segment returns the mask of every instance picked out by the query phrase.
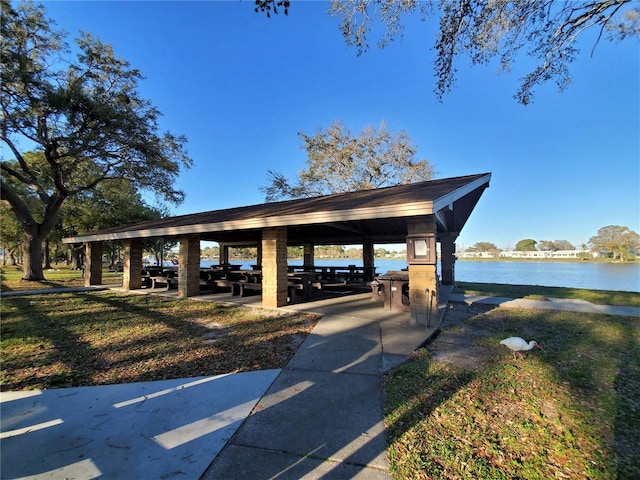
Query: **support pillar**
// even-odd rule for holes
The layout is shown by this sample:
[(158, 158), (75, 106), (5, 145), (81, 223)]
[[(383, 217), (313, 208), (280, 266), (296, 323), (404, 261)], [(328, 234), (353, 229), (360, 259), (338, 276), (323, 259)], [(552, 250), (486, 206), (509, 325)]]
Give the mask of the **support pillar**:
[(303, 246), (303, 266), (306, 270), (307, 267), (310, 268), (314, 266), (314, 244), (310, 243), (305, 243)]
[(142, 285), (142, 269), (143, 243), (142, 239), (132, 239), (124, 241), (124, 253), (123, 276), (123, 290), (129, 290), (140, 289)]
[(98, 285), (102, 285), (102, 266), (103, 242), (89, 242), (85, 244), (85, 256), (84, 283), (85, 286)]
[(229, 246), (222, 243), (220, 243), (219, 246), (219, 264), (221, 265), (230, 263), (229, 262)]
[(375, 276), (374, 261), (375, 256), (374, 253), (374, 246), (373, 242), (369, 240), (365, 240), (363, 243), (363, 266), (365, 269), (365, 283), (373, 280)]
[(262, 233), (262, 303), (264, 308), (274, 308), (286, 306), (287, 302), (288, 288), (287, 265), (287, 231), (286, 227), (265, 228)]
[(438, 320), (438, 298), (437, 261), (435, 249), (435, 224), (432, 216), (408, 222), (408, 234), (422, 237), (429, 240), (428, 244), (432, 246), (433, 250), (430, 261), (410, 260), (408, 251), (410, 311), (410, 324), (415, 325), (422, 325), (426, 327), (436, 324)]
[(178, 277), (178, 298), (184, 298), (199, 295), (200, 291), (200, 237), (197, 235), (187, 235), (179, 238), (179, 254)]
[(441, 276), (442, 284), (447, 285), (453, 285), (455, 281), (455, 263), (456, 259), (455, 254), (455, 237), (452, 235), (443, 235), (440, 240), (441, 250)]

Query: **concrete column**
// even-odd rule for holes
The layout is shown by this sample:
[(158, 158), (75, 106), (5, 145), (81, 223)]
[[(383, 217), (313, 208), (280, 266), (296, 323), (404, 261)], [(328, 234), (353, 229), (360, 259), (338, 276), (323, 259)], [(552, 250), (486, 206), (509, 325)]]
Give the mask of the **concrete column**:
[[(437, 278), (437, 259), (434, 254), (434, 264), (408, 263), (409, 272), (410, 324), (417, 325), (431, 326), (437, 322), (438, 285)], [(424, 236), (426, 238), (435, 238), (436, 232), (433, 217), (431, 216), (408, 222), (408, 234)]]
[(200, 291), (200, 237), (197, 235), (186, 235), (179, 238), (179, 255), (178, 278), (178, 297), (183, 298), (199, 295)]
[(415, 265), (409, 264), (409, 277), (410, 319), (411, 325), (419, 325), (430, 326), (435, 324), (437, 320), (437, 278), (436, 265)]
[(265, 308), (274, 308), (286, 306), (287, 302), (288, 287), (287, 268), (287, 231), (286, 227), (265, 228), (262, 233), (262, 303)]
[(313, 267), (314, 265), (314, 244), (310, 243), (305, 243), (303, 246), (303, 266), (306, 267)]
[(220, 242), (219, 247), (219, 263), (220, 265), (229, 263), (229, 247), (226, 245)]
[(453, 285), (455, 281), (455, 237), (452, 235), (446, 235), (441, 237), (440, 243), (441, 247), (441, 280), (443, 285)]
[(370, 268), (371, 273), (370, 277), (366, 277), (364, 281), (372, 281), (374, 276), (373, 272), (374, 262), (374, 246), (373, 242), (369, 240), (365, 240), (363, 244), (363, 266), (365, 269)]
[(132, 239), (124, 241), (124, 254), (123, 277), (123, 288), (126, 290), (140, 289), (142, 285), (142, 269), (143, 243), (142, 239)]
[(102, 285), (102, 266), (103, 242), (89, 242), (85, 244), (85, 257), (84, 282), (85, 286), (98, 285)]

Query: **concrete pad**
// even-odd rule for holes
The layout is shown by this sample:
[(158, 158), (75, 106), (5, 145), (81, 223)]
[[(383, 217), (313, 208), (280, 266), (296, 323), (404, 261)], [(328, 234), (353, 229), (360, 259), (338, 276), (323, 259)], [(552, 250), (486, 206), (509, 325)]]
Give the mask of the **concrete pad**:
[(81, 479), (106, 478), (121, 479), (198, 478), (236, 430), (281, 370), (269, 370), (229, 375), (103, 386), (0, 393), (2, 478), (68, 478)]
[(371, 293), (360, 293), (323, 299), (292, 305), (287, 306), (287, 309), (313, 312), (323, 314), (329, 314), (342, 317), (364, 318), (369, 319), (375, 319), (384, 314), (383, 304), (371, 300)]
[[(282, 372), (233, 438), (232, 444), (253, 447), (256, 452), (260, 449), (283, 451), (299, 456), (311, 456), (315, 458), (336, 460), (351, 464), (364, 465), (383, 470), (388, 468), (386, 439), (382, 411), (383, 400), (381, 380), (378, 375), (361, 375), (290, 369), (286, 368)], [(244, 461), (253, 462), (254, 458), (249, 456)]]
[(515, 299), (503, 297), (477, 296), (457, 294), (452, 294), (450, 300), (454, 302), (463, 302), (469, 305), (478, 304), (498, 306), (506, 308), (518, 308), (569, 311), (587, 313), (640, 317), (640, 308), (636, 307), (594, 304), (585, 300), (577, 299), (572, 299), (550, 298), (543, 300)]
[(341, 329), (328, 328), (323, 319), (300, 347), (297, 353), (289, 363), (288, 368), (319, 370), (337, 373), (343, 372), (376, 375), (380, 373), (380, 355), (382, 351), (380, 344), (380, 329), (377, 322), (349, 328), (349, 319), (332, 317), (327, 319), (333, 326)]
[(217, 459), (201, 480), (239, 479), (264, 480), (270, 479), (287, 480), (314, 480), (318, 479), (347, 480), (389, 480), (391, 477), (388, 472), (369, 467), (325, 460), (312, 457), (302, 457), (278, 451), (258, 449), (235, 445), (230, 445), (225, 448), (225, 454), (223, 458)]

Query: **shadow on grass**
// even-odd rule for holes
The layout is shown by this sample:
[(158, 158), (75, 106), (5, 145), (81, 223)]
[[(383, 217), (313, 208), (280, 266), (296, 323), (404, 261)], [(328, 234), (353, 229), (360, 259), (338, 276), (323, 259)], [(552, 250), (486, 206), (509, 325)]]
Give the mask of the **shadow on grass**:
[[(640, 320), (636, 318), (565, 312), (504, 309), (499, 308), (470, 311), (465, 305), (457, 304), (453, 307), (460, 312), (467, 308), (467, 318), (458, 322), (445, 322), (442, 328), (452, 330), (450, 346), (444, 345), (441, 338), (436, 339), (432, 349), (439, 354), (448, 349), (455, 364), (457, 352), (488, 351), (488, 367), (478, 361), (478, 369), (453, 369), (442, 376), (434, 375), (430, 379), (428, 371), (411, 371), (410, 364), (395, 371), (393, 382), (397, 381), (409, 391), (399, 393), (404, 399), (404, 408), (389, 427), (391, 440), (414, 429), (440, 406), (472, 382), (491, 384), (488, 375), (498, 376), (504, 382), (525, 382), (513, 385), (514, 391), (528, 391), (531, 383), (537, 384), (538, 396), (530, 399), (536, 404), (541, 396), (549, 396), (550, 392), (540, 391), (540, 385), (546, 385), (557, 393), (567, 391), (569, 404), (559, 428), (578, 428), (573, 434), (583, 440), (568, 440), (568, 446), (578, 452), (587, 448), (579, 443), (588, 437), (589, 453), (579, 459), (584, 462), (584, 473), (598, 477), (638, 478), (640, 470), (640, 416), (637, 406), (640, 390)], [(524, 360), (514, 362), (510, 351), (498, 344), (501, 338), (519, 336), (542, 343), (547, 351), (529, 352)], [(391, 404), (394, 389), (401, 388), (387, 381), (387, 394)], [(490, 387), (482, 401), (492, 403)], [(477, 464), (492, 461), (491, 457), (474, 460)], [(561, 472), (564, 466), (560, 460), (555, 467)], [(542, 415), (541, 422), (551, 421), (548, 416)], [(549, 457), (557, 453), (550, 447)], [(489, 414), (486, 421), (495, 422)], [(427, 370), (422, 358), (422, 369)]]
[[(107, 365), (104, 360), (92, 347), (89, 342), (82, 341), (79, 336), (68, 322), (60, 321), (51, 315), (50, 304), (37, 297), (20, 297), (4, 300), (2, 328), (2, 342), (6, 347), (23, 343), (26, 348), (31, 344), (35, 351), (46, 351), (44, 355), (29, 353), (7, 359), (5, 350), (2, 369), (6, 371), (26, 369), (33, 370), (32, 374), (28, 379), (3, 381), (3, 390), (17, 390), (33, 387), (33, 383), (41, 383), (44, 388), (72, 386), (82, 384), (88, 379), (86, 372), (105, 369)], [(47, 370), (41, 377), (39, 370)]]
[[(143, 296), (122, 296), (118, 294), (77, 293), (23, 297), (7, 300), (3, 307), (2, 337), (4, 346), (3, 389), (21, 389), (29, 387), (62, 387), (157, 380), (263, 369), (282, 368), (292, 356), (317, 319), (305, 314), (293, 314), (268, 317), (242, 308), (211, 303)], [(34, 374), (24, 378), (27, 370)]]

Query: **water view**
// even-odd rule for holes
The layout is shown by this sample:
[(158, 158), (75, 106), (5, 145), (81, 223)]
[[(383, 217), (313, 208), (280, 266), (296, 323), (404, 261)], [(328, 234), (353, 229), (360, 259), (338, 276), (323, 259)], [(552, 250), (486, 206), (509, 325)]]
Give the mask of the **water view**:
[[(624, 263), (556, 262), (458, 261), (455, 266), (455, 276), (457, 280), (468, 282), (494, 283), (566, 287), (605, 290), (640, 292), (640, 263)], [(382, 260), (376, 259), (375, 264), (377, 273), (384, 273), (391, 270), (400, 270), (407, 267), (406, 260)], [(330, 265), (344, 266), (352, 264), (362, 266), (362, 261), (354, 259), (318, 259), (314, 262), (319, 266)], [(243, 268), (250, 269), (251, 260), (236, 260), (232, 264), (242, 264)], [(302, 265), (302, 260), (290, 260), (289, 265)], [(217, 263), (217, 261), (202, 262), (203, 266)]]

